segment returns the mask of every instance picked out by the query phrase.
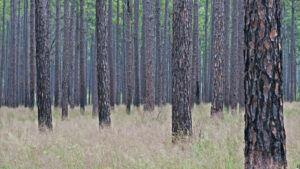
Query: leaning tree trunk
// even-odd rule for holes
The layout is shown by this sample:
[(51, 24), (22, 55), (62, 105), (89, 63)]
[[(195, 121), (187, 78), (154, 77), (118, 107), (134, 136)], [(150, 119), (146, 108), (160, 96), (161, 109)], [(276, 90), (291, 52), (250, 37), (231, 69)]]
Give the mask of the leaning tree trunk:
[(69, 0), (64, 0), (64, 43), (63, 62), (63, 69), (62, 73), (63, 77), (62, 82), (62, 96), (61, 100), (62, 112), (62, 120), (64, 120), (68, 118), (68, 92), (69, 66), (69, 57), (70, 43), (69, 39), (70, 35), (69, 30)]
[(147, 111), (153, 111), (154, 109), (154, 93), (153, 72), (154, 68), (153, 70), (154, 63), (153, 65), (154, 51), (154, 39), (155, 41), (154, 34), (154, 17), (153, 19), (154, 13), (154, 4), (153, 0), (144, 0), (145, 2), (143, 3), (144, 7), (144, 27), (145, 31), (144, 38), (144, 69), (145, 73), (144, 94), (144, 98), (143, 100), (145, 105), (144, 106), (144, 110)]
[(225, 32), (224, 27), (224, 0), (213, 0), (213, 23), (214, 27), (213, 36), (213, 44), (214, 52), (212, 56), (213, 56), (213, 67), (212, 72), (213, 70), (212, 77), (212, 98), (211, 115), (215, 115), (222, 114), (223, 112), (223, 65), (224, 60), (223, 56), (224, 50), (224, 36)]
[(45, 131), (45, 129), (52, 129), (52, 118), (51, 109), (50, 86), (50, 60), (49, 37), (50, 34), (49, 29), (49, 16), (48, 18), (49, 10), (49, 0), (36, 0), (36, 6), (35, 10), (36, 18), (35, 16), (36, 30), (36, 55), (37, 77), (37, 95), (38, 117), (38, 123), (40, 131)]
[(191, 47), (190, 34), (192, 24), (190, 18), (191, 13), (191, 9), (189, 0), (174, 0), (173, 3), (173, 37), (172, 60), (172, 134), (175, 138), (181, 135), (192, 135), (192, 123), (190, 102), (190, 89), (189, 84), (191, 79), (190, 74), (190, 61)]
[(245, 26), (244, 30), (245, 38), (245, 48), (244, 52), (245, 58), (245, 92), (246, 96), (245, 105), (245, 147), (244, 151), (245, 155), (245, 169), (260, 168), (286, 168), (287, 164), (286, 159), (286, 140), (283, 116), (282, 66), (281, 31), (281, 16), (280, 1), (267, 0), (265, 1), (253, 1), (245, 0)]
[(86, 79), (85, 75), (86, 73), (85, 69), (85, 65), (84, 42), (84, 0), (80, 0), (80, 107), (82, 112), (84, 112), (86, 99)]
[(106, 9), (106, 1), (104, 0), (97, 0), (96, 3), (96, 22), (97, 54), (97, 67), (98, 89), (98, 100), (99, 110), (98, 108), (99, 116), (99, 123), (100, 127), (107, 126), (109, 126), (111, 122), (110, 115), (110, 104), (109, 93), (108, 88), (109, 90), (108, 77), (108, 72), (107, 51), (106, 40), (107, 42), (106, 35), (106, 23), (105, 19)]

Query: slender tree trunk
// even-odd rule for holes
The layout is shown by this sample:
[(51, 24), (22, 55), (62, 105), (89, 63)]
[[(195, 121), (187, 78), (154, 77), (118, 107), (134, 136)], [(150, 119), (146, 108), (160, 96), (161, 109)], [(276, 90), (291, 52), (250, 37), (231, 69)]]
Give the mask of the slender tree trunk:
[(154, 2), (151, 0), (144, 0), (145, 2), (143, 3), (144, 7), (144, 27), (145, 31), (144, 38), (145, 42), (144, 43), (144, 61), (145, 81), (145, 89), (144, 93), (145, 97), (144, 102), (144, 110), (147, 111), (153, 111), (154, 109), (154, 95), (153, 70), (154, 52), (153, 54), (154, 48), (154, 39), (155, 41), (154, 34), (154, 17), (153, 19), (154, 13)]
[(64, 43), (63, 62), (63, 69), (62, 74), (63, 72), (62, 91), (62, 96), (61, 100), (62, 110), (62, 120), (64, 120), (68, 118), (68, 90), (69, 72), (69, 67), (70, 43), (69, 39), (70, 35), (70, 33), (69, 28), (70, 30), (69, 23), (69, 0), (64, 0)]
[(238, 89), (239, 81), (237, 80), (238, 78), (238, 57), (239, 59), (238, 54), (238, 10), (239, 0), (233, 0), (232, 13), (232, 23), (231, 42), (231, 77), (230, 98), (231, 110), (232, 108), (234, 112), (237, 108), (238, 100)]
[[(84, 0), (80, 0), (80, 103), (81, 111), (84, 112), (86, 99), (86, 88), (85, 67), (84, 42), (84, 6)], [(96, 0), (98, 1), (100, 0)]]
[(25, 103), (24, 106), (27, 107), (29, 103), (29, 89), (28, 69), (28, 36), (28, 0), (24, 0), (24, 65), (24, 73), (25, 75), (24, 80), (25, 78), (24, 91), (25, 89), (24, 94), (25, 94), (24, 99), (25, 99), (24, 102)]
[(246, 95), (245, 120), (245, 169), (256, 168), (286, 168), (287, 164), (286, 159), (286, 140), (283, 117), (282, 73), (282, 68), (281, 31), (281, 16), (280, 1), (274, 1), (270, 0), (264, 1), (253, 1), (245, 0), (245, 26), (244, 30), (245, 38), (245, 91)]
[(51, 111), (50, 88), (50, 61), (49, 38), (49, 16), (48, 18), (49, 10), (49, 0), (36, 0), (35, 16), (36, 30), (36, 55), (37, 77), (37, 95), (38, 117), (38, 122), (40, 131), (45, 131), (45, 129), (52, 129), (52, 116)]
[(140, 83), (139, 64), (139, 0), (135, 0), (134, 3), (134, 15), (135, 13), (134, 20), (134, 55), (135, 65), (134, 63), (135, 69), (135, 92), (134, 101), (134, 105), (138, 107), (140, 104)]
[(35, 0), (30, 0), (30, 91), (29, 106), (32, 110), (34, 106), (34, 101), (35, 83), (35, 64), (36, 50), (35, 33)]
[(211, 114), (214, 115), (222, 114), (223, 112), (223, 82), (224, 74), (223, 76), (224, 59), (223, 55), (224, 51), (224, 36), (225, 32), (224, 25), (224, 19), (225, 15), (224, 6), (224, 0), (214, 0), (213, 3), (213, 23), (214, 27), (213, 36), (213, 44), (214, 48), (213, 59), (213, 69), (212, 86), (213, 84), (212, 93), (212, 101)]
[(291, 46), (290, 50), (291, 60), (290, 70), (291, 69), (290, 74), (291, 78), (290, 76), (290, 100), (291, 102), (295, 101), (296, 97), (296, 56), (295, 33), (295, 0), (292, 0), (291, 13)]
[(177, 137), (181, 135), (192, 135), (192, 123), (190, 101), (190, 89), (189, 84), (191, 79), (190, 74), (190, 65), (191, 43), (190, 39), (191, 33), (190, 34), (192, 24), (190, 18), (191, 13), (191, 9), (190, 5), (192, 5), (189, 0), (183, 0), (177, 1), (177, 0), (173, 2), (173, 36), (172, 61), (172, 134), (175, 138), (173, 140)]
[(122, 12), (123, 18), (123, 44), (122, 48), (123, 52), (123, 58), (122, 56), (123, 61), (122, 66), (122, 78), (123, 76), (122, 81), (122, 104), (126, 104), (127, 90), (126, 84), (127, 80), (126, 63), (126, 53), (127, 55), (126, 50), (127, 49), (126, 46), (127, 46), (126, 41), (126, 11), (125, 4), (124, 2), (122, 6), (123, 10), (123, 14)]
[(116, 80), (116, 104), (118, 105), (120, 104), (120, 100), (121, 86), (120, 88), (121, 80), (121, 74), (120, 70), (121, 66), (120, 48), (120, 25), (119, 21), (120, 15), (120, 5), (119, 1), (121, 0), (117, 0), (117, 17), (116, 34)]
[(163, 46), (164, 45), (162, 52), (162, 62), (163, 66), (162, 67), (163, 71), (162, 78), (163, 87), (162, 92), (162, 104), (164, 104), (164, 106), (167, 102), (168, 86), (168, 57), (167, 53), (168, 55), (167, 49), (168, 51), (167, 36), (168, 27), (169, 11), (168, 12), (169, 4), (169, 0), (166, 0), (165, 2), (165, 6), (164, 23), (164, 29), (163, 34), (164, 42)]
[(141, 103), (144, 104), (145, 104), (145, 73), (145, 69), (144, 71), (145, 65), (144, 66), (145, 62), (145, 2), (146, 1), (142, 0), (142, 6), (143, 10), (142, 19), (142, 40), (141, 53), (140, 70), (140, 77), (141, 81), (140, 79), (141, 85)]
[(156, 0), (155, 3), (155, 21), (156, 29), (155, 27), (156, 35), (156, 40), (155, 45), (156, 43), (156, 76), (155, 74), (156, 80), (155, 99), (155, 101), (156, 105), (160, 106), (161, 102), (162, 83), (162, 67), (161, 48), (161, 34), (160, 11), (160, 0)]
[(244, 63), (244, 57), (239, 57), (242, 56), (243, 56), (244, 40), (243, 28), (245, 12), (244, 9), (244, 0), (239, 0), (239, 5), (238, 9), (239, 13), (238, 26), (239, 24), (238, 33), (238, 59), (239, 73), (238, 77), (239, 85), (238, 94), (239, 92), (239, 110), (240, 112), (243, 107), (244, 109), (245, 103), (244, 88), (244, 71), (245, 67), (243, 63)]
[(108, 53), (109, 69), (110, 76), (109, 77), (110, 83), (109, 81), (110, 87), (110, 106), (113, 107), (114, 105), (114, 73), (113, 54), (113, 48), (112, 27), (112, 0), (108, 0), (108, 39), (107, 43), (108, 43), (107, 49)]
[(80, 33), (80, 27), (78, 14), (76, 14), (76, 23), (75, 40), (75, 64), (74, 81), (74, 97), (75, 105), (78, 106), (79, 104), (80, 93), (79, 80), (79, 62), (80, 51), (79, 49), (80, 45), (79, 41)]
[(214, 13), (215, 13), (213, 5), (213, 0), (211, 0), (211, 11), (210, 30), (210, 57), (208, 61), (209, 61), (208, 66), (209, 64), (209, 71), (208, 88), (208, 101), (211, 102), (212, 102), (212, 92), (213, 86), (212, 88), (213, 80), (213, 68), (214, 70), (213, 60), (215, 49), (213, 42), (214, 44), (214, 32), (215, 28), (214, 24), (215, 20)]
[(197, 0), (195, 0), (194, 3), (194, 14), (193, 33), (193, 48), (192, 73), (192, 86), (191, 90), (192, 96), (190, 99), (191, 109), (193, 106), (195, 101), (198, 105), (200, 102), (199, 83), (200, 85), (199, 79), (197, 75), (198, 70), (201, 69), (198, 67), (202, 65), (199, 65), (199, 58), (198, 60), (199, 54), (199, 41), (198, 43), (199, 35), (198, 16), (198, 9), (199, 9)]
[(54, 103), (54, 107), (58, 107), (60, 104), (60, 75), (61, 73), (60, 69), (61, 47), (61, 38), (60, 27), (61, 9), (61, 0), (56, 0), (56, 30), (55, 35), (56, 43), (55, 60), (55, 90)]
[(109, 93), (108, 88), (109, 90), (108, 77), (108, 71), (107, 67), (108, 65), (107, 61), (106, 40), (107, 42), (106, 35), (106, 29), (105, 27), (106, 23), (105, 19), (106, 7), (106, 1), (104, 0), (97, 0), (96, 3), (96, 21), (97, 53), (97, 66), (98, 88), (98, 94), (99, 102), (98, 100), (99, 110), (98, 108), (99, 114), (99, 123), (100, 127), (107, 126), (109, 126), (111, 122), (110, 115), (110, 104)]
[(74, 57), (74, 30), (75, 10), (75, 0), (72, 0), (71, 6), (70, 21), (70, 30), (69, 28), (70, 34), (70, 58), (69, 63), (70, 68), (69, 80), (69, 92), (70, 90), (69, 96), (69, 100), (71, 109), (73, 109), (75, 105), (74, 100), (75, 95), (74, 92)]
[[(93, 56), (92, 59), (92, 71), (93, 77), (92, 75), (93, 83), (93, 99), (92, 97), (93, 107), (92, 114), (93, 118), (95, 118), (97, 114), (98, 110), (98, 88), (97, 71), (97, 47), (96, 49), (97, 41), (97, 37), (94, 43), (94, 41), (91, 43), (93, 43), (93, 47), (95, 50), (95, 51), (92, 56)], [(95, 34), (96, 36), (96, 31)]]
[(204, 38), (205, 42), (204, 47), (204, 62), (203, 67), (204, 65), (203, 76), (204, 83), (203, 90), (203, 100), (204, 102), (208, 102), (208, 92), (209, 94), (208, 88), (209, 84), (208, 86), (208, 54), (207, 49), (208, 51), (207, 47), (208, 41), (207, 34), (208, 18), (208, 0), (206, 0), (205, 7), (205, 21), (204, 25), (205, 27)]
[(126, 96), (127, 101), (126, 103), (127, 113), (130, 113), (130, 108), (132, 97), (132, 84), (131, 80), (132, 76), (132, 56), (131, 39), (131, 2), (132, 1), (128, 0), (126, 2), (126, 39), (126, 57), (127, 63), (126, 61), (127, 69), (127, 92), (126, 90), (127, 98)]
[(6, 54), (5, 51), (6, 51), (5, 47), (6, 49), (5, 36), (5, 14), (6, 0), (3, 0), (3, 9), (2, 24), (3, 24), (2, 27), (2, 46), (1, 50), (2, 52), (0, 68), (0, 107), (1, 107), (3, 103), (3, 99), (4, 97), (2, 95), (2, 85), (3, 79), (2, 81), (4, 67), (4, 63)]
[(23, 85), (22, 82), (20, 74), (21, 61), (20, 52), (20, 43), (21, 35), (20, 37), (21, 28), (20, 30), (21, 21), (20, 16), (21, 18), (21, 2), (22, 1), (18, 0), (18, 14), (17, 19), (16, 36), (16, 49), (15, 47), (16, 53), (15, 57), (16, 57), (15, 70), (16, 71), (15, 78), (14, 97), (14, 107), (18, 107), (19, 103), (21, 97), (19, 87)]

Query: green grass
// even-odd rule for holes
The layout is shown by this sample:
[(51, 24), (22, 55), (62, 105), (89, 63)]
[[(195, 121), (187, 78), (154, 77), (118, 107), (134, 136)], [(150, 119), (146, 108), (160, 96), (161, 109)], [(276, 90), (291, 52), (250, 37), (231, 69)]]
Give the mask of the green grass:
[[(3, 106), (0, 110), (0, 168), (34, 168), (63, 168), (115, 168), (146, 169), (151, 168), (155, 169), (159, 168), (198, 169), (239, 169), (244, 167), (244, 157), (243, 153), (244, 143), (244, 120), (243, 113), (231, 113), (230, 110), (224, 110), (224, 118), (210, 118), (210, 105), (206, 104), (195, 107), (192, 112), (193, 124), (193, 135), (188, 141), (176, 144), (171, 144), (171, 106), (169, 105), (160, 108), (156, 107), (154, 112), (143, 112), (142, 107), (138, 108), (133, 107), (129, 115), (126, 112), (125, 106), (121, 106), (115, 107), (112, 111), (112, 126), (109, 128), (99, 129), (97, 118), (92, 119), (92, 106), (86, 107), (85, 113), (81, 115), (79, 107), (69, 111), (69, 119), (65, 121), (61, 121), (61, 109), (52, 109), (53, 121), (53, 132), (47, 133), (39, 133), (37, 126), (37, 109), (31, 110), (21, 107), (17, 109), (10, 109)], [(293, 169), (300, 165), (300, 103), (285, 103), (284, 108), (286, 135), (287, 133), (287, 154), (288, 168)]]

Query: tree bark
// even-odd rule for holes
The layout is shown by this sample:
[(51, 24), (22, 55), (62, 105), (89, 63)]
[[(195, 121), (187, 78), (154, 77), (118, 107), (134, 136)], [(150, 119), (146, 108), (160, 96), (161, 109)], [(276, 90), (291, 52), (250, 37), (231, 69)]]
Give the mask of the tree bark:
[(25, 0), (24, 3), (24, 65), (24, 70), (25, 78), (24, 76), (25, 81), (24, 88), (25, 92), (24, 90), (25, 97), (24, 95), (24, 106), (27, 107), (29, 103), (29, 89), (28, 69), (28, 0)]
[(296, 97), (296, 56), (295, 33), (295, 0), (292, 0), (291, 13), (291, 44), (290, 53), (291, 57), (290, 74), (291, 78), (290, 76), (290, 100), (288, 101), (292, 102), (295, 101)]
[(77, 11), (76, 18), (76, 24), (75, 39), (76, 43), (75, 44), (75, 61), (74, 84), (74, 101), (76, 106), (80, 105), (79, 104), (80, 93), (79, 80), (80, 80), (79, 75), (80, 77), (79, 68), (80, 70), (79, 65), (80, 49), (79, 51), (80, 45), (79, 41), (80, 35), (80, 24), (78, 12)]
[(117, 0), (117, 17), (116, 34), (116, 104), (119, 105), (120, 103), (120, 99), (121, 87), (120, 87), (122, 83), (121, 82), (121, 75), (120, 77), (121, 72), (120, 70), (121, 66), (120, 49), (120, 20), (119, 22), (120, 14), (120, 0)]
[(130, 113), (130, 109), (132, 97), (132, 81), (131, 83), (132, 75), (132, 55), (131, 38), (131, 2), (130, 0), (126, 0), (126, 22), (126, 57), (127, 63), (126, 61), (127, 73), (127, 88), (126, 95), (127, 93), (126, 102), (126, 107), (127, 113)]
[(283, 117), (283, 105), (282, 82), (282, 66), (281, 33), (281, 16), (280, 1), (274, 1), (270, 0), (264, 1), (253, 1), (245, 0), (245, 26), (244, 30), (245, 38), (245, 48), (244, 52), (245, 56), (245, 91), (246, 95), (245, 120), (245, 168), (287, 168), (286, 155), (286, 140)]
[(75, 105), (74, 100), (75, 95), (74, 92), (74, 57), (74, 30), (75, 10), (75, 0), (72, 0), (71, 3), (70, 23), (70, 30), (69, 28), (70, 33), (70, 48), (69, 69), (70, 74), (69, 75), (69, 83), (68, 81), (69, 87), (69, 92), (70, 90), (69, 96), (69, 100), (71, 109), (73, 109)]
[(3, 9), (2, 24), (3, 24), (2, 27), (2, 45), (1, 50), (2, 54), (0, 68), (0, 107), (1, 107), (3, 103), (3, 99), (4, 97), (2, 95), (2, 85), (3, 79), (2, 81), (4, 67), (4, 63), (6, 54), (5, 51), (6, 51), (5, 47), (6, 49), (5, 36), (5, 12), (6, 4), (6, 0), (3, 0)]
[(29, 106), (32, 110), (34, 106), (34, 101), (35, 83), (35, 64), (36, 50), (35, 33), (35, 0), (30, 0), (30, 91)]
[(135, 0), (134, 3), (134, 15), (135, 13), (134, 20), (134, 55), (135, 65), (134, 63), (135, 69), (135, 88), (134, 105), (138, 107), (139, 107), (140, 103), (140, 83), (139, 64), (139, 0)]
[(192, 123), (190, 101), (190, 89), (189, 84), (191, 79), (190, 74), (190, 65), (191, 43), (190, 39), (191, 33), (190, 34), (192, 24), (190, 18), (191, 13), (191, 9), (190, 5), (192, 5), (189, 0), (174, 0), (173, 3), (173, 37), (172, 60), (172, 134), (174, 138), (173, 141), (179, 136), (184, 135), (192, 135)]
[(163, 35), (164, 41), (162, 53), (162, 65), (163, 63), (162, 70), (163, 71), (162, 78), (163, 85), (162, 94), (162, 104), (164, 104), (164, 106), (167, 102), (168, 86), (168, 71), (169, 73), (168, 66), (168, 51), (167, 53), (168, 48), (167, 43), (168, 38), (167, 34), (168, 32), (168, 28), (169, 10), (168, 12), (169, 4), (169, 0), (166, 0), (165, 2), (165, 6), (164, 23), (164, 28)]
[(68, 93), (69, 69), (69, 65), (70, 45), (69, 36), (70, 38), (70, 33), (69, 28), (70, 30), (69, 23), (69, 0), (64, 0), (64, 43), (63, 62), (63, 68), (62, 75), (63, 73), (62, 90), (62, 96), (61, 100), (62, 110), (62, 120), (64, 120), (68, 118)]
[(114, 105), (114, 68), (113, 59), (114, 61), (113, 52), (113, 48), (112, 27), (112, 0), (108, 0), (108, 42), (107, 40), (108, 46), (108, 53), (109, 63), (110, 83), (110, 106), (113, 107)]
[(201, 69), (201, 68), (199, 64), (199, 58), (198, 60), (199, 54), (199, 43), (198, 41), (199, 37), (198, 14), (198, 8), (199, 10), (198, 4), (198, 0), (195, 0), (194, 3), (194, 14), (193, 33), (193, 49), (192, 75), (192, 86), (191, 90), (192, 96), (190, 99), (191, 109), (196, 101), (197, 104), (201, 103), (200, 102), (200, 92), (199, 88), (200, 83), (198, 73), (199, 75), (198, 70)]
[(84, 16), (84, 0), (80, 0), (80, 106), (82, 113), (84, 112), (86, 99), (86, 77), (85, 64), (84, 43)]
[[(225, 13), (224, 21), (225, 29), (224, 27), (225, 32), (224, 43), (224, 104), (228, 109), (230, 102), (229, 104), (230, 94), (230, 69), (229, 60), (230, 62), (229, 44), (229, 36), (230, 26), (229, 28), (230, 22), (230, 1), (224, 1), (224, 15)], [(242, 47), (241, 50), (243, 49)]]
[(106, 26), (105, 28), (106, 23), (105, 19), (106, 9), (106, 1), (104, 0), (97, 0), (96, 3), (96, 21), (97, 53), (97, 66), (98, 88), (98, 95), (99, 101), (98, 99), (99, 110), (98, 108), (99, 116), (99, 123), (100, 127), (107, 126), (109, 126), (111, 122), (110, 115), (110, 104), (109, 93), (108, 74), (107, 51), (106, 40), (107, 42), (106, 35)]
[(212, 92), (212, 98), (211, 115), (221, 115), (223, 112), (223, 90), (224, 90), (223, 86), (224, 74), (223, 76), (224, 60), (224, 56), (223, 58), (224, 50), (224, 33), (225, 35), (224, 20), (225, 15), (224, 6), (224, 0), (213, 0), (213, 23), (214, 27), (213, 36), (213, 45), (214, 51), (212, 57), (213, 55), (213, 66), (212, 87), (213, 85)]
[(207, 46), (208, 42), (207, 35), (208, 17), (208, 0), (206, 0), (205, 7), (205, 23), (204, 23), (205, 28), (204, 37), (205, 35), (204, 40), (205, 40), (204, 49), (204, 62), (203, 67), (204, 65), (203, 72), (203, 78), (204, 82), (203, 89), (203, 100), (204, 102), (208, 102), (208, 95), (209, 91), (208, 90), (209, 86), (208, 81), (208, 54), (207, 49), (208, 51)]
[(145, 83), (144, 96), (145, 94), (144, 101), (144, 110), (147, 111), (153, 111), (154, 109), (154, 87), (153, 70), (154, 52), (153, 54), (154, 48), (154, 39), (155, 41), (154, 34), (154, 17), (153, 19), (154, 13), (154, 2), (151, 0), (144, 0), (144, 4), (143, 2), (144, 8), (144, 27), (145, 31), (144, 38), (144, 63), (145, 79)]
[(162, 65), (161, 46), (161, 34), (160, 11), (160, 0), (155, 0), (155, 21), (156, 29), (155, 27), (156, 35), (156, 43), (155, 41), (156, 47), (156, 76), (155, 74), (156, 80), (155, 99), (155, 101), (156, 105), (160, 106), (161, 102), (162, 83)]
[(60, 104), (60, 76), (61, 72), (60, 70), (61, 66), (60, 62), (61, 54), (61, 35), (60, 30), (61, 6), (61, 0), (56, 0), (56, 28), (55, 37), (56, 41), (55, 61), (55, 86), (54, 103), (54, 107), (58, 107)]
[(38, 123), (40, 131), (44, 131), (47, 129), (52, 129), (52, 121), (50, 93), (50, 60), (49, 37), (49, 16), (48, 18), (49, 10), (49, 0), (35, 0), (36, 4), (35, 12), (36, 34), (36, 55), (37, 77), (37, 95), (38, 117)]

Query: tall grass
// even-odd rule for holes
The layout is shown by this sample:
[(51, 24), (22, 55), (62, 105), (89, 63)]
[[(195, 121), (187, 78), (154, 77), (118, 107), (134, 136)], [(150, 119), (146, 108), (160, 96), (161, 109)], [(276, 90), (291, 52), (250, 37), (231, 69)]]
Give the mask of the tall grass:
[[(53, 123), (54, 127), (52, 132), (46, 134), (38, 132), (37, 123), (37, 112), (24, 108), (11, 109), (4, 107), (0, 109), (0, 168), (47, 168), (51, 169), (80, 168), (128, 168), (133, 169), (154, 168), (152, 169), (162, 168), (229, 169), (238, 169), (243, 168), (244, 158), (243, 152), (244, 144), (243, 138), (244, 126), (244, 122), (243, 113), (232, 114), (227, 109), (224, 113), (224, 119), (210, 117), (210, 107), (207, 103), (194, 108), (192, 112), (193, 122), (193, 136), (189, 141), (172, 145), (171, 138), (171, 106), (156, 108), (154, 112), (148, 113), (144, 113), (141, 108), (134, 108), (129, 116), (124, 106), (115, 107), (112, 111), (112, 127), (99, 130), (97, 118), (92, 120), (91, 106), (87, 106), (85, 115), (81, 114), (79, 108), (69, 111), (69, 119), (66, 121), (60, 121), (60, 110), (53, 109)], [(287, 137), (287, 150), (288, 168), (295, 169), (300, 163), (300, 103), (295, 103), (291, 104), (285, 103), (285, 125)]]

